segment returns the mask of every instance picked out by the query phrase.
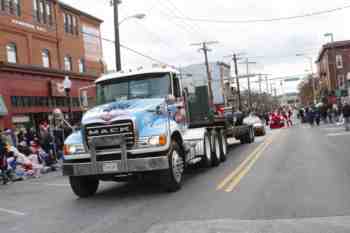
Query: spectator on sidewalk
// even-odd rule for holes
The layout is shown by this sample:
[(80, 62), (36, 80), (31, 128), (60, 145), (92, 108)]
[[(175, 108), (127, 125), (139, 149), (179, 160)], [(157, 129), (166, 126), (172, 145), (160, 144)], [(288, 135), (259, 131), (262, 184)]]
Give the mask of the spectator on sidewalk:
[(328, 108), (327, 113), (328, 118), (328, 122), (332, 124), (333, 123), (333, 119), (332, 108), (330, 108), (332, 107)]
[(350, 121), (350, 105), (348, 101), (344, 104), (342, 111), (343, 112), (343, 116), (345, 125), (345, 130), (348, 131), (350, 130), (350, 125), (349, 127)]
[(7, 158), (6, 153), (7, 155), (7, 147), (5, 143), (3, 138), (1, 136), (0, 138), (0, 174), (2, 178), (3, 184), (7, 184), (9, 180), (8, 169)]
[(314, 126), (315, 117), (315, 113), (313, 108), (311, 106), (307, 111), (307, 115), (308, 121), (311, 126)]
[(315, 117), (315, 121), (317, 126), (321, 125), (320, 124), (321, 116), (320, 109), (319, 108), (315, 108), (315, 115), (314, 113)]

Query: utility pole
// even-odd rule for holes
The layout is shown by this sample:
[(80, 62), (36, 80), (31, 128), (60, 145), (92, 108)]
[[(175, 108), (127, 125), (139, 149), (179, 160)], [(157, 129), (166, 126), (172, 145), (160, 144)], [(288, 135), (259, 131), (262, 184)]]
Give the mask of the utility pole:
[(260, 73), (259, 76), (259, 95), (262, 95), (262, 78)]
[(266, 86), (266, 93), (269, 94), (269, 90), (268, 81), (268, 77), (266, 74), (265, 78)]
[(120, 44), (119, 25), (119, 19), (118, 4), (122, 3), (121, 2), (120, 0), (113, 0), (114, 14), (114, 19), (115, 37), (115, 51), (116, 67), (116, 71), (121, 71), (122, 67), (121, 66), (121, 59)]
[(199, 50), (199, 51), (203, 51), (204, 55), (205, 63), (207, 74), (208, 81), (209, 97), (209, 106), (213, 107), (213, 99), (212, 82), (212, 78), (210, 69), (209, 65), (208, 56), (208, 51), (212, 51), (207, 47), (209, 46), (207, 45), (219, 43), (216, 41), (208, 41), (204, 42), (191, 44), (193, 46), (201, 46)]
[(246, 71), (248, 78), (248, 98), (250, 110), (252, 108), (252, 104), (251, 89), (249, 71), (249, 65), (252, 64), (256, 64), (256, 62), (249, 62), (249, 58), (246, 58), (245, 62), (246, 66)]
[(237, 54), (233, 54), (233, 57), (232, 57), (234, 64), (235, 68), (235, 72), (237, 87), (238, 104), (238, 107), (239, 111), (242, 111), (241, 92), (240, 94), (240, 85), (238, 73), (238, 68), (237, 61), (239, 58), (238, 59)]

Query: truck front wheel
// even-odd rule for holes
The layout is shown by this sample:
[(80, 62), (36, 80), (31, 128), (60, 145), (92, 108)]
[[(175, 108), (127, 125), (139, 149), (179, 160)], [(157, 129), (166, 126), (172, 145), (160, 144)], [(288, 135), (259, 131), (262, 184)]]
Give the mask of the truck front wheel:
[(182, 151), (180, 147), (176, 141), (173, 141), (168, 155), (169, 165), (169, 169), (161, 172), (161, 179), (162, 183), (166, 189), (168, 191), (173, 192), (178, 190), (181, 188), (182, 184), (184, 169), (185, 162), (183, 157), (182, 155)]
[(78, 197), (85, 198), (89, 197), (95, 194), (97, 190), (99, 185), (99, 181), (97, 178), (90, 176), (70, 176), (69, 179), (70, 185), (73, 191)]

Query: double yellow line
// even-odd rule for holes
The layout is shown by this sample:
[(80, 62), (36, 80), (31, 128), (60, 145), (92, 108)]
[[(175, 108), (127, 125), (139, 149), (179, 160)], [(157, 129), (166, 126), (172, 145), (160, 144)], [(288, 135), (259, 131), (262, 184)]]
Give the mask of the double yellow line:
[(255, 149), (238, 167), (231, 173), (224, 178), (218, 185), (216, 189), (218, 192), (218, 190), (222, 190), (226, 192), (230, 192), (239, 184), (241, 180), (249, 171), (253, 166), (254, 164), (259, 158), (264, 150), (272, 143), (273, 139), (276, 135), (273, 135), (268, 138)]

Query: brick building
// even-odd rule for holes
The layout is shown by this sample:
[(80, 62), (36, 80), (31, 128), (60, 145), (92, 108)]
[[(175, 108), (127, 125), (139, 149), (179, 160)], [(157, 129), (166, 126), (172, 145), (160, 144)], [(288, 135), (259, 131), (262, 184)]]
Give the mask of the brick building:
[[(57, 107), (61, 108), (65, 112), (69, 111), (67, 106), (69, 102), (62, 91), (62, 83), (65, 76), (69, 76), (72, 82), (72, 89), (71, 93), (73, 108), (77, 119), (80, 111), (78, 96), (79, 88), (90, 85), (105, 70), (102, 58), (102, 48), (100, 36), (100, 28), (101, 20), (86, 13), (55, 0), (0, 0), (0, 105), (0, 109), (4, 109), (0, 115), (0, 128), (13, 127), (18, 125), (29, 124), (35, 126), (42, 120), (47, 119), (52, 110)], [(89, 97), (93, 97), (93, 91), (89, 91)]]
[(328, 43), (322, 46), (322, 47), (317, 60), (318, 70), (318, 80), (317, 91), (320, 97), (325, 97), (331, 95), (340, 95), (341, 91), (346, 89), (346, 80), (348, 83), (348, 87), (350, 87), (349, 79), (350, 65), (350, 40), (345, 41), (337, 41), (332, 43)]

